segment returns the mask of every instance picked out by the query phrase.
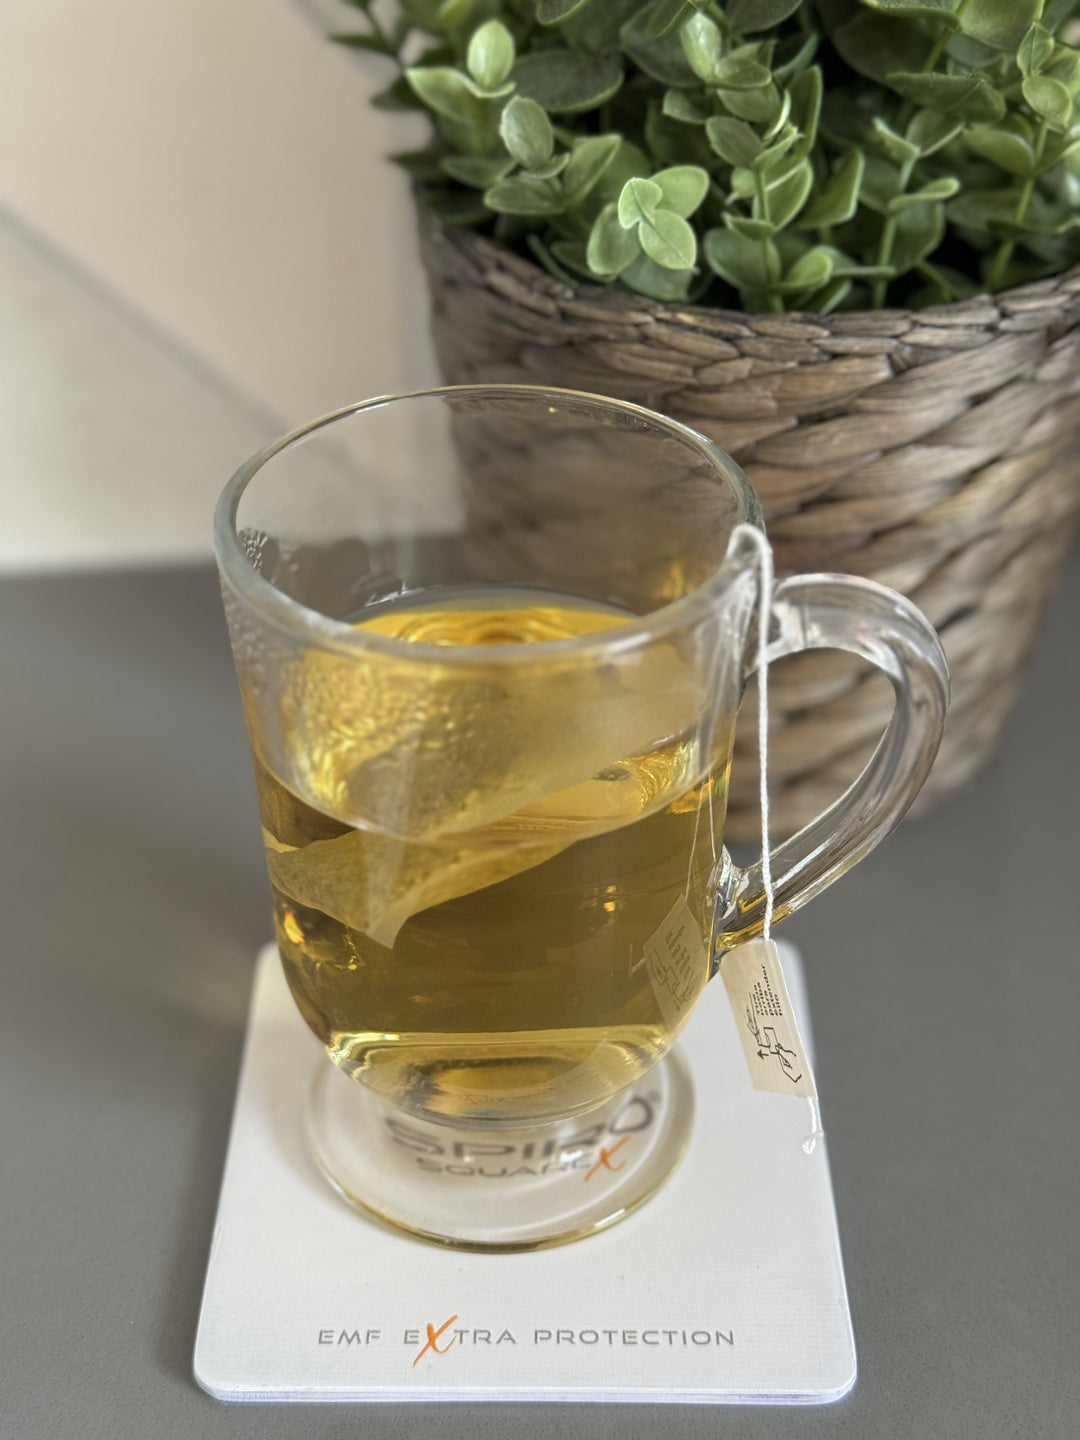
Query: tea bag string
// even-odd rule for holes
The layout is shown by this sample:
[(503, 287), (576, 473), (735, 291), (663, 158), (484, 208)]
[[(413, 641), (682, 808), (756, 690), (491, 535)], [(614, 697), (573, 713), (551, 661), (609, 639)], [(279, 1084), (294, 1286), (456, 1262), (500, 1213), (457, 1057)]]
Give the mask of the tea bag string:
[[(770, 816), (768, 782), (768, 690), (769, 636), (773, 611), (774, 569), (771, 546), (763, 531), (752, 525), (740, 525), (737, 530), (754, 545), (757, 556), (759, 587), (759, 613), (757, 643), (759, 794), (761, 822), (761, 872), (765, 903), (762, 927), (762, 939), (771, 940), (774, 900), (770, 844)], [(801, 1143), (805, 1154), (813, 1153), (818, 1139), (824, 1137), (816, 1095), (808, 1098), (811, 1130)]]

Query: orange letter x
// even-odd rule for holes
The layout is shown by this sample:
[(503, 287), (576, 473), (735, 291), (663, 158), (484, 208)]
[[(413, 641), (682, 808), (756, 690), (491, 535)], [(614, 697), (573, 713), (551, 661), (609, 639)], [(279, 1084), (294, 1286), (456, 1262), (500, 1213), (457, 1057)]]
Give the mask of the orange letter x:
[(436, 1330), (431, 1322), (426, 1324), (427, 1342), (415, 1358), (412, 1365), (415, 1366), (427, 1351), (431, 1350), (438, 1354), (445, 1354), (456, 1342), (456, 1338), (451, 1340), (446, 1347), (440, 1348), (436, 1343), (438, 1339), (459, 1317), (456, 1313)]
[(631, 1137), (627, 1135), (622, 1137), (616, 1144), (609, 1149), (605, 1147), (601, 1148), (599, 1159), (584, 1177), (587, 1182), (599, 1170), (603, 1168), (613, 1171), (617, 1171), (623, 1168), (623, 1164), (616, 1166), (611, 1164), (611, 1158)]

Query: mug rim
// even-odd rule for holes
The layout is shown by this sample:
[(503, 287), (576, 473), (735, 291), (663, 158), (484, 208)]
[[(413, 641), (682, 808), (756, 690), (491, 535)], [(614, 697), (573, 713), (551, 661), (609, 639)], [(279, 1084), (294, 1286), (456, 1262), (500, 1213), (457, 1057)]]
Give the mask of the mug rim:
[(442, 397), (572, 399), (644, 419), (698, 451), (704, 459), (722, 472), (734, 490), (739, 513), (735, 524), (748, 523), (765, 531), (760, 501), (740, 466), (719, 446), (689, 426), (633, 402), (563, 387), (494, 382), (441, 386), (372, 397), (333, 410), (278, 437), (243, 463), (226, 483), (214, 510), (213, 543), (221, 576), (240, 598), (286, 633), (336, 653), (357, 658), (369, 653), (419, 663), (483, 665), (520, 663), (521, 651), (529, 651), (529, 662), (633, 649), (696, 621), (711, 610), (737, 570), (743, 570), (731, 546), (716, 570), (692, 591), (642, 616), (574, 638), (494, 646), (451, 646), (409, 641), (358, 628), (352, 623), (331, 618), (293, 599), (264, 578), (251, 564), (241, 544), (235, 523), (240, 502), (250, 482), (275, 455), (341, 419), (400, 401)]

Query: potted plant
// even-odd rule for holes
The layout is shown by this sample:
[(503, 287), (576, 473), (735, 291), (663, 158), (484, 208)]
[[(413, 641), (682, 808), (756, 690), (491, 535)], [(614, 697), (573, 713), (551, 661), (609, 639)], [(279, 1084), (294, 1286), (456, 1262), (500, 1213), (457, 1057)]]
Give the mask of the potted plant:
[[(519, 379), (598, 391), (651, 404), (707, 433), (743, 464), (763, 501), (780, 570), (833, 569), (869, 575), (909, 593), (939, 628), (954, 675), (954, 711), (927, 797), (948, 793), (972, 775), (997, 741), (1080, 506), (1080, 467), (1072, 460), (1080, 425), (1080, 195), (1080, 0), (628, 0), (349, 0), (361, 28), (337, 39), (390, 58), (399, 72), (375, 103), (428, 111), (431, 143), (398, 159), (415, 176), (439, 357), (448, 381)], [(777, 828), (792, 829), (859, 771), (889, 701), (841, 660), (780, 670), (773, 692)], [(732, 784), (730, 833), (752, 832), (755, 777), (747, 766)]]

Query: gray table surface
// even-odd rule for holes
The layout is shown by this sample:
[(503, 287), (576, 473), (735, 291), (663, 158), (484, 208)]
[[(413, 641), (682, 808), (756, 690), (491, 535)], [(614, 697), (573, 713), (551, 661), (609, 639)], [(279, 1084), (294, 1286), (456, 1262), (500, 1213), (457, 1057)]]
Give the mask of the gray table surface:
[(0, 1068), (0, 1434), (7, 1440), (198, 1440), (202, 1437), (516, 1437), (731, 1437), (1069, 1438), (1080, 1434), (1077, 1093), (1080, 968), (1076, 962), (1080, 565), (1075, 564), (1057, 601), (1002, 751), (974, 788), (924, 820), (908, 823), (852, 874), (784, 928), (807, 958), (821, 1087), (860, 1361), (860, 1379), (849, 1398), (825, 1408), (497, 1406), (343, 1407), (225, 1406), (202, 1394), (191, 1378), (192, 1346), (237, 1073), (252, 961), (270, 926), (246, 744), (215, 582), (208, 570), (9, 580), (0, 584), (0, 847)]

